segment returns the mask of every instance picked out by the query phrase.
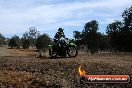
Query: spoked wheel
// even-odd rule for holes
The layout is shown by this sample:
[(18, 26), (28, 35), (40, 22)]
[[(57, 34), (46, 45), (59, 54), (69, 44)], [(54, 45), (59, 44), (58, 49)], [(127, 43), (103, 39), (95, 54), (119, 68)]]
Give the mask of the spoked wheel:
[(68, 53), (69, 57), (76, 57), (78, 53), (77, 49), (75, 48), (77, 47), (69, 47), (69, 49)]
[(57, 57), (57, 52), (53, 52), (53, 50), (51, 49), (49, 49), (49, 55), (54, 58)]

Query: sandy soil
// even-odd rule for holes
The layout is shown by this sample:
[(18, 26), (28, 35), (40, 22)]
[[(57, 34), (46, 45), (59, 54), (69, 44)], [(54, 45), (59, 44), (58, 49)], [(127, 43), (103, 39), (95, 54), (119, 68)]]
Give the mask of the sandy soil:
[(36, 58), (36, 52), (35, 52), (31, 50), (24, 51), (26, 50), (19, 50), (13, 49), (13, 50), (5, 48), (0, 48), (0, 50), (4, 50), (0, 52), (0, 88), (131, 88), (132, 86), (132, 82), (131, 82), (127, 84), (86, 84), (80, 85), (78, 81), (79, 77), (78, 68), (81, 64), (85, 69), (87, 74), (132, 74), (132, 55), (128, 55), (120, 54), (119, 55), (113, 54), (102, 54), (104, 53), (91, 55), (86, 53), (79, 53), (79, 55), (75, 58), (50, 58), (47, 54), (45, 58)]
[(10, 56), (11, 54), (8, 49), (7, 49), (4, 47), (0, 47), (0, 56)]

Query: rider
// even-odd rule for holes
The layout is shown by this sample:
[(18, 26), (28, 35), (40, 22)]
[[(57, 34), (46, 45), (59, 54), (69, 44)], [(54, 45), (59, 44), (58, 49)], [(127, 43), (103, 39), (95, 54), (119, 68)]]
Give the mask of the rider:
[(65, 38), (65, 36), (63, 30), (65, 29), (59, 28), (57, 33), (56, 33), (54, 37), (54, 41), (57, 45), (62, 37)]

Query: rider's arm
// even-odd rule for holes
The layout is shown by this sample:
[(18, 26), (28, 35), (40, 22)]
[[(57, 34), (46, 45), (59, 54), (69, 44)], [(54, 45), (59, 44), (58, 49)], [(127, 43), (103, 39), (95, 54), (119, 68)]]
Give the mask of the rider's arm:
[(62, 34), (63, 38), (65, 38), (64, 31)]

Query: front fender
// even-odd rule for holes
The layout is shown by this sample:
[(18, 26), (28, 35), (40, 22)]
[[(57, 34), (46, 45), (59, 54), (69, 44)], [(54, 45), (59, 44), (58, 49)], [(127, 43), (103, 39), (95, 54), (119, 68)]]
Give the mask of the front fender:
[(54, 45), (49, 45), (49, 48), (52, 48), (53, 46)]
[(77, 47), (77, 45), (73, 43), (70, 43), (69, 46)]

